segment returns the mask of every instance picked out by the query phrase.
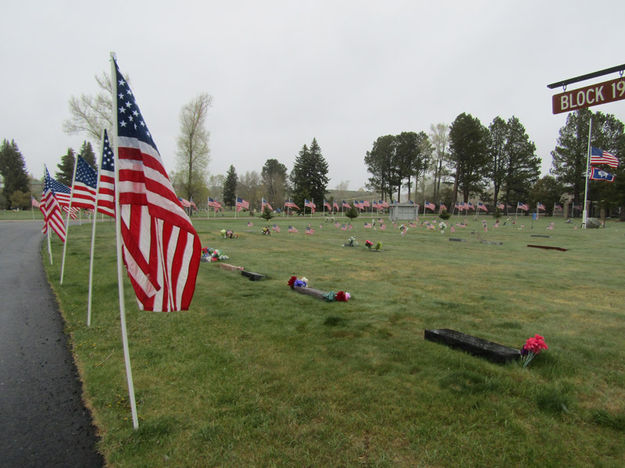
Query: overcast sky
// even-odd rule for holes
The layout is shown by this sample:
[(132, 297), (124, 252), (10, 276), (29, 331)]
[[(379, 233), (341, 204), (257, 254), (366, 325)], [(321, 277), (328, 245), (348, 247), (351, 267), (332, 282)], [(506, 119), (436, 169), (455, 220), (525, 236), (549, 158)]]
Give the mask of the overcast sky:
[[(407, 131), (429, 131), (431, 123), (450, 123), (462, 112), (471, 113), (487, 127), (495, 116), (518, 116), (536, 147), (545, 174), (551, 166), (551, 153), (567, 114), (551, 114), (551, 91), (546, 84), (625, 63), (624, 1), (392, 1), (130, 1), (6, 1), (2, 6), (3, 25), (0, 29), (1, 87), (0, 138), (14, 139), (25, 158), (28, 171), (40, 178), (45, 163), (53, 174), (68, 146), (78, 150), (86, 136), (63, 134), (70, 96), (97, 93), (94, 75), (110, 71), (109, 51), (116, 52), (121, 72), (131, 77), (132, 89), (169, 172), (174, 170), (180, 108), (203, 91), (214, 97), (208, 120), (211, 152), (210, 174), (224, 174), (231, 163), (240, 175), (249, 170), (259, 171), (267, 158), (276, 158), (290, 170), (301, 147), (316, 138), (329, 165), (330, 189), (345, 180), (353, 190), (365, 185), (368, 176), (362, 159), (377, 137)], [(625, 100), (593, 108), (625, 120)], [(615, 73), (594, 82), (619, 77)]]

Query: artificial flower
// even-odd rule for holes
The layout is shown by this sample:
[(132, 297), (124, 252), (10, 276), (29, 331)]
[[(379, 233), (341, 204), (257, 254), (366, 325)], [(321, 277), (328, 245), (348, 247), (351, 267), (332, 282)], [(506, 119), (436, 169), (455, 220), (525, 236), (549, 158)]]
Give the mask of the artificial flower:
[(549, 348), (543, 339), (545, 338), (537, 334), (535, 336), (527, 339), (524, 345), (521, 350), (521, 358), (524, 368), (527, 367), (534, 357), (542, 352), (542, 350), (546, 350)]

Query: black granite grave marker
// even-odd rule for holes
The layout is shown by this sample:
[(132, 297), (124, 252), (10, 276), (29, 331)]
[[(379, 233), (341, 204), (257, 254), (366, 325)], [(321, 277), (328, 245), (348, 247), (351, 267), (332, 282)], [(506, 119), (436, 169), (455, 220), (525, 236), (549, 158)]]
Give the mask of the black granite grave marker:
[(483, 357), (493, 362), (502, 363), (518, 359), (520, 356), (520, 349), (512, 348), (469, 335), (450, 329), (436, 329), (430, 330), (426, 329), (423, 336), (427, 340), (448, 345), (453, 348), (461, 349), (473, 355)]

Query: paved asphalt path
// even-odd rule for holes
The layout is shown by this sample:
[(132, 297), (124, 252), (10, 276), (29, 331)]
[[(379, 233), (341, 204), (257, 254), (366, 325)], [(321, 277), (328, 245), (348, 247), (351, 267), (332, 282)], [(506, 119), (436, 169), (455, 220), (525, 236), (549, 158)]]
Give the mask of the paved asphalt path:
[(103, 467), (103, 458), (95, 451), (96, 437), (90, 414), (81, 400), (82, 388), (63, 330), (63, 321), (43, 271), (40, 249), (42, 239), (41, 222), (0, 221), (0, 467)]

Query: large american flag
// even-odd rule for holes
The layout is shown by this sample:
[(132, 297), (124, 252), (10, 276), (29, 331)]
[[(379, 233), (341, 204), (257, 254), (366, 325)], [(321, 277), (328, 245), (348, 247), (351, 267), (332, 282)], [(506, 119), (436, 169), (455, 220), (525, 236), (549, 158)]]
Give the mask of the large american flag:
[(164, 167), (159, 153), (128, 84), (116, 64), (116, 96), (118, 143), (118, 189), (124, 261), (140, 307), (144, 310), (161, 311), (187, 310), (192, 300), (201, 256), (201, 246), (199, 238), (189, 218), (180, 204)]
[(79, 155), (77, 158), (76, 171), (71, 195), (72, 199), (72, 207), (75, 207), (89, 209), (94, 209), (95, 205), (97, 180), (97, 172)]
[(263, 198), (265, 197), (262, 197), (261, 200), (261, 211), (264, 211), (265, 206), (267, 206), (272, 212), (273, 210), (273, 209), (270, 203)]
[(103, 144), (101, 166), (99, 174), (98, 193), (98, 212), (105, 214), (115, 218), (115, 184), (114, 161), (114, 155), (112, 150), (110, 144), (106, 130), (105, 129), (103, 139)]
[(615, 156), (608, 152), (598, 148), (591, 147), (591, 151), (590, 160), (591, 165), (602, 164), (606, 164), (614, 168), (618, 167), (620, 161)]
[(66, 229), (60, 206), (57, 199), (55, 188), (63, 190), (65, 189), (69, 190), (69, 188), (50, 177), (48, 170), (46, 167), (44, 178), (44, 189), (41, 200), (40, 207), (44, 217), (44, 226), (42, 230), (44, 233), (48, 233), (48, 229), (52, 229), (59, 237), (65, 243), (66, 235)]
[(237, 212), (242, 210), (243, 209), (248, 209), (249, 211), (249, 202), (244, 200), (241, 198), (237, 197), (236, 200), (236, 210)]
[(311, 209), (312, 213), (314, 213), (316, 209), (316, 204), (312, 201), (308, 201), (310, 200), (305, 199), (304, 205), (305, 207), (309, 207)]
[(517, 209), (523, 210), (524, 211), (528, 211), (529, 209), (528, 205), (519, 201), (517, 204)]

